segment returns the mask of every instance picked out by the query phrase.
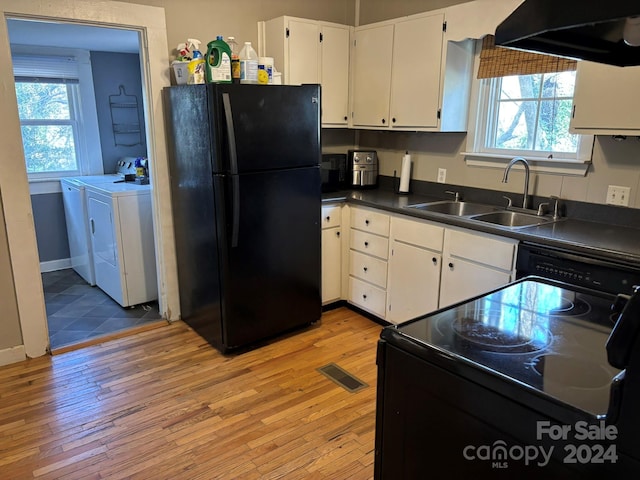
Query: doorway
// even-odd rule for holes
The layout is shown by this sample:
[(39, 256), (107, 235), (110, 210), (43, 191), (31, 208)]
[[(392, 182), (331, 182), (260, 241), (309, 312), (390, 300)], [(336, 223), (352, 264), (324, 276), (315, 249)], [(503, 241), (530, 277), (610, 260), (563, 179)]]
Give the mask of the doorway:
[[(27, 336), (24, 340), (25, 346), (25, 350), (28, 350), (27, 344), (30, 343), (29, 337), (33, 338), (40, 335), (32, 335), (32, 333), (39, 333), (32, 330), (34, 326), (37, 330), (37, 325), (24, 325), (32, 320), (28, 319), (30, 318), (25, 318), (26, 316), (21, 315), (21, 325), (26, 326), (26, 330)], [(160, 293), (164, 294), (164, 297), (161, 302), (164, 305), (156, 307), (158, 313), (156, 314), (158, 317), (163, 316), (169, 320), (171, 315), (167, 313), (167, 309), (171, 300), (166, 295), (167, 293), (171, 294), (171, 292), (164, 291)], [(40, 29), (38, 36), (37, 37), (40, 43), (45, 43), (50, 46), (54, 43), (51, 37), (46, 37)], [(40, 194), (57, 193), (55, 192), (46, 192), (46, 185), (43, 185), (47, 182), (42, 182), (37, 185), (36, 189), (40, 191)], [(156, 153), (160, 153), (157, 157), (161, 159), (164, 158), (164, 154), (162, 146), (158, 149), (158, 146), (156, 146)], [(17, 295), (18, 299), (18, 304), (23, 310), (29, 307), (24, 305), (24, 301), (21, 302), (21, 298), (24, 298), (20, 295)], [(161, 238), (157, 238), (155, 241), (156, 245), (164, 246), (165, 241)], [(167, 219), (162, 219), (158, 216), (154, 214), (154, 220), (160, 224)], [(87, 28), (91, 28), (102, 29), (99, 27), (95, 27), (92, 25), (82, 25), (78, 24), (78, 25), (74, 24), (73, 26), (82, 26)], [(107, 29), (112, 31), (110, 31), (111, 37), (116, 36), (112, 34), (121, 31), (116, 28), (114, 29)], [(162, 269), (158, 272), (160, 277), (164, 276), (166, 269)], [(21, 283), (19, 279), (16, 282), (17, 291), (20, 287), (19, 283)], [(161, 228), (156, 223), (154, 230), (157, 231)], [(159, 178), (162, 178), (163, 171), (161, 166)], [(153, 108), (148, 106), (147, 106), (147, 113)], [(134, 30), (130, 30), (135, 32), (136, 38), (137, 38), (139, 33)], [(158, 190), (162, 190), (162, 186), (158, 184)], [(60, 24), (56, 21), (52, 21), (51, 24)], [(82, 43), (86, 45), (86, 38), (84, 38)], [(35, 347), (37, 351), (41, 346), (37, 345)], [(161, 255), (164, 249), (160, 249), (160, 253)], [(48, 7), (35, 7), (38, 8), (42, 8), (46, 9)], [(48, 244), (49, 239), (48, 235), (46, 239)], [(23, 162), (22, 166), (23, 170), (25, 168)], [(159, 206), (156, 210), (162, 210)], [(157, 262), (161, 265), (165, 262)], [(54, 269), (52, 269), (56, 271), (61, 271), (58, 269)], [(162, 284), (162, 280), (157, 283)], [(153, 132), (152, 134), (150, 138), (153, 138)], [(37, 294), (34, 299), (38, 300), (37, 299)], [(47, 21), (51, 20), (51, 18), (48, 18)], [(36, 235), (37, 239), (40, 235)], [(13, 242), (15, 246), (15, 238)], [(41, 26), (43, 21), (42, 19), (40, 27)], [(88, 300), (85, 297), (84, 301)], [(139, 69), (142, 70), (144, 73), (144, 69)], [(111, 15), (110, 18), (114, 18)], [(31, 17), (29, 20), (33, 20)], [(16, 266), (14, 263), (14, 269)], [(67, 276), (67, 282), (69, 279)], [(109, 3), (107, 2), (101, 2), (104, 3)], [(43, 193), (43, 188), (45, 193)], [(49, 280), (46, 281), (49, 283)], [(155, 200), (155, 194), (154, 197)], [(10, 241), (11, 244), (11, 238)], [(37, 355), (32, 356), (38, 356)], [(7, 2), (2, 2), (5, 3)], [(69, 18), (71, 17), (66, 17)], [(38, 340), (40, 339), (35, 339)], [(38, 353), (41, 354), (43, 353)]]

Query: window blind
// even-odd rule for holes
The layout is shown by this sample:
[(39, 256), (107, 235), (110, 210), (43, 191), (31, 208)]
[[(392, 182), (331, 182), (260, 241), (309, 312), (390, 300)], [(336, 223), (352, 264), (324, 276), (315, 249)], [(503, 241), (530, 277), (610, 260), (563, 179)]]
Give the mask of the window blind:
[(576, 60), (554, 56), (529, 52), (496, 46), (494, 35), (487, 35), (483, 39), (478, 75), (478, 79), (500, 77), (516, 75), (526, 75), (576, 70), (577, 66)]
[(78, 71), (78, 63), (74, 56), (57, 56), (23, 55), (19, 55), (12, 55), (12, 59), (14, 75), (17, 81), (21, 81), (42, 82), (46, 81), (52, 83), (78, 83), (79, 74)]

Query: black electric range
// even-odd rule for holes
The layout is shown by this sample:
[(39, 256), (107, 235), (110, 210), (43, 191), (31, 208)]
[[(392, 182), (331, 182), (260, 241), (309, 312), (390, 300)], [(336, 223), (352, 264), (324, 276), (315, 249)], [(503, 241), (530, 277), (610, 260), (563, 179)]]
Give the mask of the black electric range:
[(536, 277), (528, 277), (495, 291), (398, 326), (387, 327), (382, 332), (378, 352), (378, 387), (376, 431), (376, 478), (420, 478), (427, 471), (441, 471), (456, 478), (456, 474), (481, 474), (493, 478), (539, 478), (597, 478), (609, 472), (619, 473), (621, 462), (626, 470), (637, 468), (633, 458), (621, 460), (617, 421), (622, 370), (609, 364), (605, 346), (624, 304), (615, 296)]

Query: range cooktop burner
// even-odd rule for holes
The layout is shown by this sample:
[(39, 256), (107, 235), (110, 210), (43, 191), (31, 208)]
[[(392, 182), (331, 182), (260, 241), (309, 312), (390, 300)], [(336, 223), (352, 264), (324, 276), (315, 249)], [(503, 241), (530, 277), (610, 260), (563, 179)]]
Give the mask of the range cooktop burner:
[(488, 294), (395, 327), (400, 334), (427, 347), (447, 353), (467, 366), (497, 373), (593, 414), (606, 414), (611, 380), (619, 371), (608, 364), (605, 345), (612, 326), (610, 319), (613, 296), (577, 289), (550, 281), (536, 280), (519, 281)]
[[(535, 357), (530, 364), (535, 372), (544, 377), (544, 381), (550, 384), (555, 384), (567, 388), (592, 389), (606, 387), (611, 383), (612, 377), (611, 371), (604, 368), (601, 364), (593, 362), (583, 358), (577, 358), (573, 356), (557, 354), (545, 354)], [(562, 375), (557, 375), (559, 371)]]
[(551, 336), (548, 330), (534, 323), (529, 325), (522, 329), (514, 330), (483, 322), (477, 318), (459, 317), (452, 322), (452, 329), (458, 339), (470, 343), (483, 350), (504, 353), (529, 353), (539, 351), (547, 347), (550, 342)]
[(582, 298), (576, 296), (573, 300), (563, 297), (559, 306), (548, 311), (548, 315), (555, 316), (579, 316), (588, 314), (591, 310), (591, 305)]

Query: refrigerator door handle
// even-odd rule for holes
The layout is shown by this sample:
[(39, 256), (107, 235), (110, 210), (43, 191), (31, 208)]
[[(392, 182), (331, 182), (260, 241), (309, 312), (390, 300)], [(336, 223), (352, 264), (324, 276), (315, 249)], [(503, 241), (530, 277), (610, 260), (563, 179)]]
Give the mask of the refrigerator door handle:
[(231, 248), (237, 248), (238, 244), (240, 213), (239, 214), (240, 208), (239, 181), (239, 175), (232, 175), (232, 219), (231, 242)]
[(232, 181), (232, 219), (231, 242), (231, 247), (236, 248), (238, 244), (240, 213), (240, 201), (239, 186), (238, 167), (235, 134), (233, 123), (233, 117), (231, 108), (230, 97), (228, 93), (223, 93), (222, 96), (224, 113), (226, 122), (229, 152), (230, 170)]
[(224, 112), (226, 123), (229, 150), (230, 170), (230, 174), (238, 174), (238, 167), (236, 145), (235, 134), (233, 122), (233, 117), (231, 107), (230, 98), (228, 93), (223, 93), (222, 95)]

